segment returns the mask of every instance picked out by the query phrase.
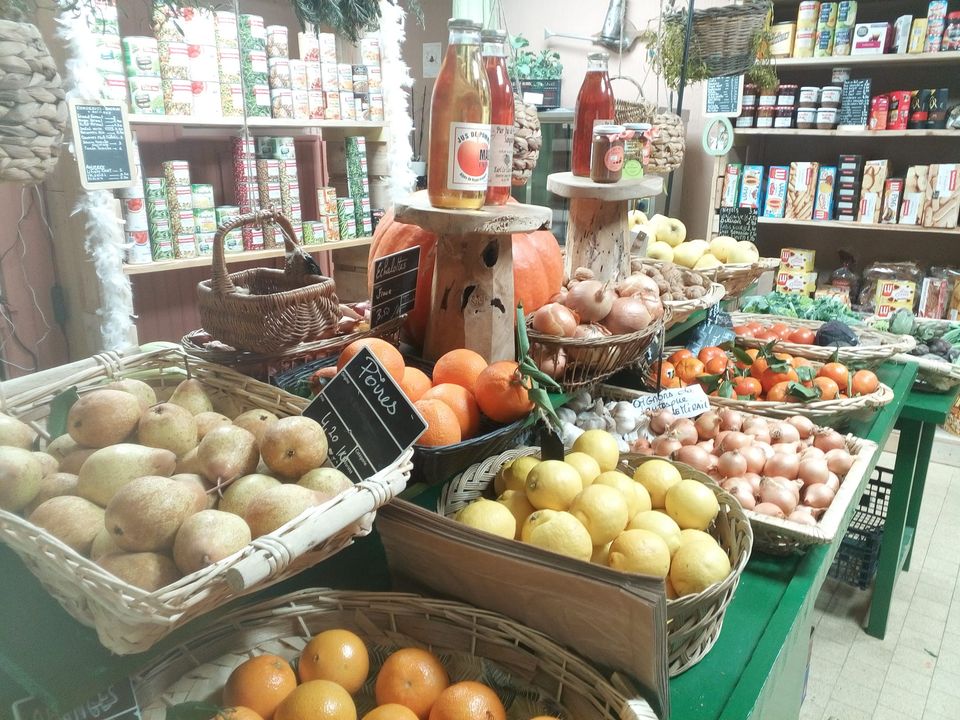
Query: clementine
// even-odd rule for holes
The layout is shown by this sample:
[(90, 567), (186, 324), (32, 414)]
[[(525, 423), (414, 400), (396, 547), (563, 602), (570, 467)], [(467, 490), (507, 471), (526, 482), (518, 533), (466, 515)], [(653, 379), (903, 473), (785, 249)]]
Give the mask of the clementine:
[(772, 402), (782, 402), (791, 400), (787, 395), (790, 383), (789, 381), (781, 381), (770, 387), (766, 392), (764, 400)]
[(704, 363), (695, 357), (688, 357), (680, 360), (675, 367), (676, 376), (680, 378), (685, 383), (692, 383), (696, 381), (697, 376), (704, 372)]
[(476, 400), (482, 413), (496, 422), (510, 423), (525, 417), (535, 406), (528, 396), (529, 383), (520, 376), (517, 362), (511, 361), (500, 361), (491, 364), (478, 376), (474, 390)]
[(223, 690), (223, 705), (228, 707), (241, 706), (251, 709), (265, 720), (271, 720), (278, 705), (297, 687), (297, 678), (289, 663), (281, 657), (270, 654), (261, 654), (253, 657), (238, 665), (230, 674)]
[(812, 384), (816, 387), (820, 389), (820, 399), (827, 400), (835, 399), (839, 393), (840, 390), (836, 382), (831, 378), (824, 376), (820, 376), (813, 379)]
[(403, 376), (399, 384), (404, 393), (411, 402), (415, 402), (423, 397), (421, 396), (432, 387), (432, 383), (429, 377), (422, 371), (414, 367), (406, 366), (404, 370)]
[(500, 699), (492, 689), (481, 683), (473, 681), (463, 681), (451, 685), (440, 694), (430, 711), (429, 720), (506, 720), (506, 711)]
[(302, 651), (297, 666), (298, 673), (301, 683), (313, 680), (329, 680), (338, 684), (352, 694), (357, 692), (363, 685), (369, 673), (369, 658), (365, 642), (354, 633), (343, 629), (332, 629), (320, 633), (311, 639)]
[(459, 421), (455, 412), (441, 400), (435, 399), (420, 399), (413, 404), (427, 423), (427, 429), (415, 444), (427, 446), (444, 446), (460, 442), (462, 438)]
[(341, 353), (336, 366), (339, 371), (364, 347), (368, 348), (384, 366), (393, 379), (399, 383), (403, 380), (405, 364), (402, 356), (398, 349), (388, 342), (379, 338), (368, 337), (354, 341), (345, 347)]
[(214, 716), (213, 720), (264, 720), (259, 714), (249, 708), (241, 706), (223, 708)]
[(849, 377), (849, 372), (846, 366), (838, 362), (831, 362), (823, 365), (816, 374), (819, 376), (828, 377), (834, 381), (842, 391), (846, 391), (848, 387)]
[(275, 715), (275, 720), (357, 720), (357, 712), (353, 699), (345, 689), (336, 683), (326, 680), (310, 680), (296, 687), (278, 706)]
[(755, 399), (762, 393), (762, 386), (759, 380), (750, 376), (742, 376), (734, 379), (734, 390), (739, 397), (751, 396)]
[(433, 369), (433, 384), (451, 383), (463, 386), (467, 389), (473, 391), (477, 378), (489, 363), (477, 352), (463, 348), (448, 351), (437, 360)]
[(796, 371), (790, 368), (783, 372), (777, 372), (771, 368), (767, 368), (759, 378), (764, 391), (769, 391), (771, 387), (781, 382), (793, 382), (799, 379)]
[(420, 720), (427, 720), (432, 707), (439, 696), (449, 686), (449, 676), (437, 657), (428, 651), (417, 648), (405, 648), (392, 653), (383, 664), (377, 676), (375, 686), (375, 697), (378, 705), (393, 703), (401, 704), (413, 711)]
[(388, 703), (375, 708), (363, 716), (362, 720), (418, 720), (417, 715), (411, 710), (403, 705), (395, 703)]
[(480, 425), (480, 411), (472, 392), (462, 386), (451, 383), (440, 383), (424, 393), (421, 399), (433, 399), (440, 400), (453, 410), (460, 426), (462, 440), (476, 436)]
[(852, 396), (866, 395), (871, 394), (877, 390), (879, 386), (879, 380), (875, 373), (869, 370), (859, 370), (854, 373), (851, 382)]
[(673, 352), (667, 359), (670, 362), (675, 366), (682, 360), (686, 358), (695, 357), (690, 349), (682, 348)]

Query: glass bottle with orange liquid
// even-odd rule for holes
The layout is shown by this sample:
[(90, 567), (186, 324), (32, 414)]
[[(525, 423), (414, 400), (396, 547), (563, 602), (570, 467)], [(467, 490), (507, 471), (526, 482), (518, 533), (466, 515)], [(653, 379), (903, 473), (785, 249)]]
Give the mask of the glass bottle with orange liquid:
[(591, 154), (594, 124), (614, 124), (615, 105), (613, 93), (608, 71), (608, 54), (604, 52), (597, 52), (587, 55), (588, 64), (586, 73), (577, 97), (572, 146), (572, 172), (574, 176), (590, 177)]
[(483, 206), (487, 187), (490, 143), (490, 90), (480, 51), (480, 25), (469, 20), (453, 18), (448, 21), (449, 43), (432, 95), (428, 160), (428, 196), (432, 206), (448, 208), (477, 209)]
[(510, 196), (512, 183), (512, 165), (514, 126), (514, 98), (512, 86), (507, 74), (506, 61), (506, 35), (503, 31), (486, 29), (481, 32), (482, 54), (491, 94), (491, 139), (489, 159), (488, 186), (484, 203), (491, 205), (504, 205)]

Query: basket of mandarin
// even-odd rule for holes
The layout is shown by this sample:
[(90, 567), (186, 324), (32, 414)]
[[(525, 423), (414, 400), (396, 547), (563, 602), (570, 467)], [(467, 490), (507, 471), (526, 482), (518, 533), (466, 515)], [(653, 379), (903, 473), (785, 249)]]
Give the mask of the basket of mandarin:
[(733, 329), (737, 336), (737, 345), (749, 348), (760, 348), (773, 341), (777, 350), (791, 355), (825, 363), (835, 359), (848, 366), (867, 367), (876, 367), (896, 354), (909, 352), (917, 343), (911, 335), (897, 335), (860, 325), (852, 325), (840, 320), (826, 322), (749, 313), (732, 313)]
[(771, 341), (760, 348), (742, 348), (735, 346), (729, 349), (713, 346), (702, 348), (696, 355), (686, 348), (665, 349), (666, 358), (652, 363), (650, 382), (653, 388), (699, 386), (710, 396), (710, 404), (783, 419), (800, 414), (819, 424), (837, 427), (850, 420), (852, 416), (870, 412), (889, 403), (894, 397), (892, 389), (880, 382), (873, 370), (855, 370), (834, 358), (824, 364), (774, 350), (777, 342)]

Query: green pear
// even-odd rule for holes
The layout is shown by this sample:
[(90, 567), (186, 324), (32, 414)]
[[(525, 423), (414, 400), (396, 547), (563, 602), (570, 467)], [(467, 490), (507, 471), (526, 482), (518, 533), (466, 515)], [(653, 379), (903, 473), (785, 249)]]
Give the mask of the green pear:
[(90, 559), (97, 563), (104, 556), (114, 553), (123, 553), (122, 549), (116, 544), (111, 533), (101, 523), (101, 527), (98, 532), (93, 541), (89, 553)]
[(248, 430), (255, 435), (258, 446), (259, 447), (262, 441), (263, 436), (267, 428), (279, 419), (275, 414), (267, 410), (257, 409), (244, 412), (233, 419), (233, 423), (238, 426)]
[(225, 489), (217, 506), (219, 510), (232, 513), (240, 516), (244, 516), (251, 502), (266, 490), (281, 485), (280, 481), (270, 475), (255, 473), (238, 478)]
[(117, 491), (106, 507), (104, 524), (112, 534), (117, 545), (127, 552), (145, 552), (165, 550), (170, 548), (183, 521), (198, 510), (196, 495), (187, 484), (175, 481), (168, 477), (154, 476), (144, 476), (132, 480)]
[(30, 426), (18, 419), (0, 412), (0, 446), (8, 446), (31, 450), (38, 435)]
[(104, 526), (104, 509), (81, 497), (67, 495), (51, 498), (40, 504), (29, 516), (29, 522), (45, 530), (80, 554), (86, 556), (89, 552), (96, 535)]
[(81, 449), (81, 446), (68, 434), (66, 433), (50, 441), (47, 445), (44, 451), (54, 457), (60, 462), (68, 455), (76, 450)]
[(309, 471), (300, 478), (297, 484), (314, 491), (318, 496), (319, 502), (324, 502), (337, 496), (342, 492), (353, 487), (353, 482), (342, 472), (332, 467), (321, 467)]
[(23, 512), (25, 516), (29, 516), (40, 504), (54, 497), (77, 495), (77, 485), (78, 475), (69, 473), (56, 472), (45, 476), (41, 479), (39, 490), (36, 496), (24, 507)]
[(195, 447), (176, 461), (175, 474), (202, 474), (202, 466), (199, 460), (198, 447)]
[(217, 412), (211, 411), (199, 413), (195, 417), (198, 433), (198, 441), (202, 439), (209, 431), (220, 425), (229, 425), (232, 421), (227, 416)]
[(203, 385), (199, 380), (191, 378), (183, 381), (177, 386), (169, 400), (169, 402), (187, 409), (194, 415), (204, 412), (213, 411), (213, 405)]
[(203, 475), (209, 482), (219, 485), (228, 483), (239, 477), (252, 473), (256, 468), (260, 458), (254, 435), (240, 427), (230, 425), (217, 427), (209, 432), (200, 443), (198, 447), (198, 458)]
[(79, 474), (81, 468), (88, 458), (99, 450), (96, 448), (84, 448), (77, 445), (77, 448), (65, 456), (60, 462), (58, 471), (74, 474)]
[(178, 457), (183, 456), (198, 445), (198, 429), (194, 416), (185, 408), (172, 403), (159, 403), (145, 410), (140, 418), (137, 429), (137, 440), (145, 446), (170, 450)]
[(176, 473), (170, 477), (171, 479), (188, 487), (194, 495), (195, 507), (194, 512), (199, 512), (203, 510), (213, 508), (217, 500), (217, 493), (211, 491), (209, 486), (201, 474), (183, 473)]
[(130, 378), (126, 378), (112, 382), (104, 386), (105, 388), (118, 390), (130, 393), (138, 399), (142, 411), (145, 410), (158, 402), (155, 390), (149, 385), (141, 380)]
[(173, 474), (176, 463), (176, 456), (169, 449), (149, 448), (139, 445), (123, 443), (97, 450), (80, 466), (77, 489), (79, 495), (105, 508), (119, 489), (134, 479), (150, 475), (169, 476)]
[(231, 513), (211, 509), (202, 511), (186, 519), (178, 532), (174, 543), (173, 554), (174, 561), (180, 571), (186, 575), (215, 563), (239, 551), (251, 542), (251, 530), (243, 519)]
[(252, 537), (256, 538), (273, 532), (308, 509), (317, 505), (318, 501), (316, 493), (302, 486), (293, 484), (282, 484), (278, 486), (268, 489), (256, 497), (248, 507), (244, 517), (251, 530)]
[(127, 392), (111, 389), (97, 389), (85, 394), (78, 399), (69, 410), (67, 420), (67, 429), (72, 438), (81, 445), (92, 448), (101, 448), (122, 442), (130, 436), (136, 428), (141, 412), (139, 401), (135, 396)]
[(46, 452), (34, 451), (32, 454), (41, 464), (42, 473), (44, 477), (59, 470), (59, 460)]
[(273, 472), (285, 478), (299, 478), (311, 470), (322, 466), (327, 458), (328, 443), (325, 433), (321, 425), (313, 419), (303, 416), (290, 416), (278, 420), (270, 425), (264, 434), (259, 448), (264, 461)]
[(22, 510), (39, 492), (42, 479), (42, 466), (30, 451), (18, 447), (0, 446), (0, 509), (15, 512)]
[(212, 403), (214, 411), (230, 418), (238, 416), (243, 410), (244, 406), (234, 393), (217, 388), (208, 393)]
[(181, 575), (173, 561), (168, 556), (152, 552), (127, 553), (121, 552), (106, 555), (99, 559), (98, 564), (103, 568), (128, 584), (138, 587), (149, 592), (154, 592), (171, 584), (180, 579)]

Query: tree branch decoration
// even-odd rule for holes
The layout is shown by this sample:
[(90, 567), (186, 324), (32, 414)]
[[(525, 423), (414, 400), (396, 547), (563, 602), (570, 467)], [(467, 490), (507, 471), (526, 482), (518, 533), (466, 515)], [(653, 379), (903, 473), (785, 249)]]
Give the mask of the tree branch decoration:
[[(299, 21), (304, 24), (309, 23), (315, 26), (328, 26), (337, 34), (341, 35), (353, 42), (357, 42), (364, 31), (378, 29), (381, 14), (378, 0), (291, 0), (295, 12)], [(423, 10), (418, 0), (408, 0), (409, 10), (415, 17), (422, 27), (424, 23)], [(400, 4), (395, 0), (390, 0), (395, 5)]]

